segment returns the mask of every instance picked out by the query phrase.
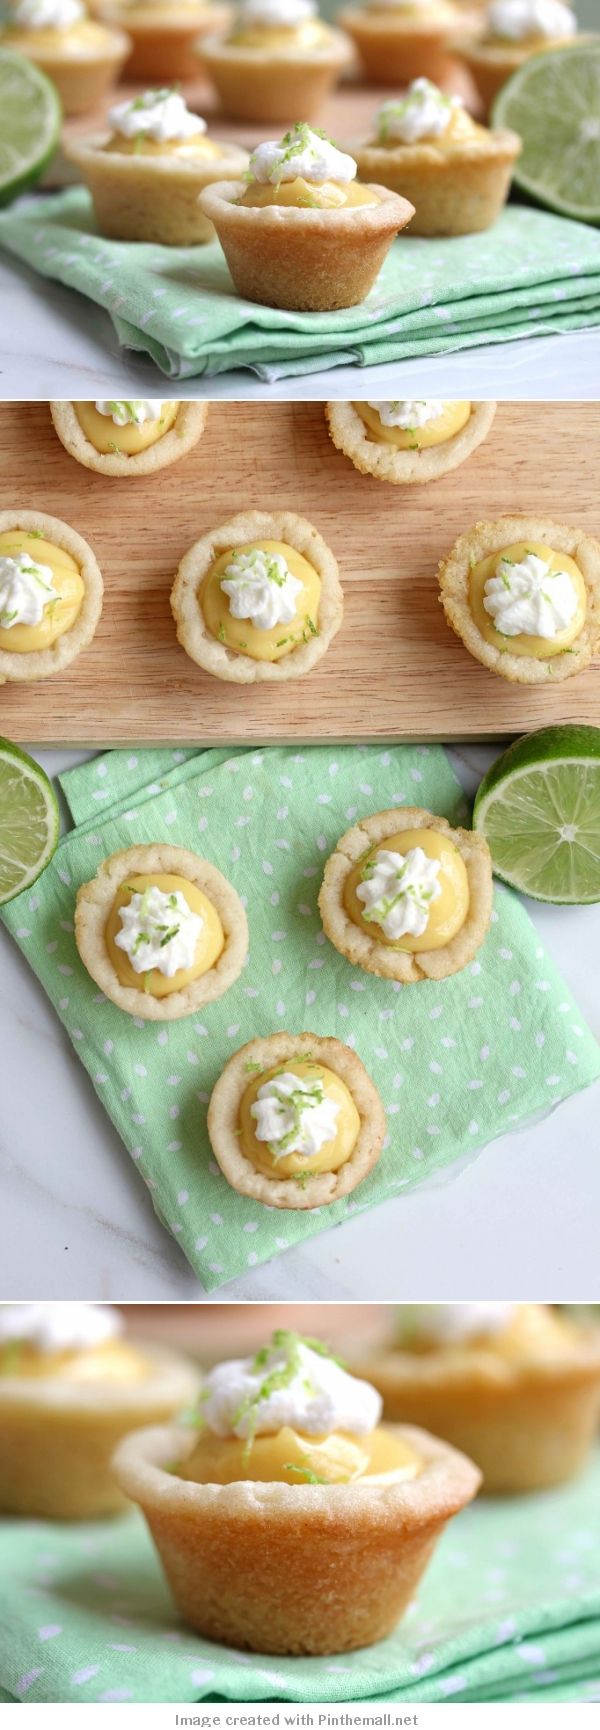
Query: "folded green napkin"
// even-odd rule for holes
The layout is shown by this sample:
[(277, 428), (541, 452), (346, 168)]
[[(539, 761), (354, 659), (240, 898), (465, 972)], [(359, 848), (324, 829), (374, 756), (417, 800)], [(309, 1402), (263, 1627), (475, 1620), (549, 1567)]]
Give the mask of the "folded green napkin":
[(78, 187), (50, 197), (27, 199), (0, 215), (0, 242), (36, 270), (82, 292), (110, 313), (120, 344), (149, 355), (169, 378), (210, 375), (246, 365), (269, 380), (342, 364), (375, 364), (600, 324), (600, 232), (541, 211), (509, 206), (493, 229), (482, 235), (435, 241), (406, 236), (394, 243), (375, 286), (363, 306), (334, 314), (288, 313), (237, 299), (220, 246), (181, 249), (110, 241), (98, 238), (88, 192)]
[(597, 1697), (600, 1643), (600, 1559), (595, 1535), (600, 1517), (600, 1455), (576, 1483), (540, 1496), (479, 1500), (449, 1525), (416, 1598), (394, 1635), (372, 1648), (331, 1658), (272, 1658), (233, 1651), (182, 1630), (143, 1521), (137, 1513), (112, 1521), (68, 1525), (6, 1520), (0, 1523), (0, 1683), (12, 1696), (33, 1701), (191, 1701), (200, 1700), (328, 1702), (478, 1700)]
[[(379, 809), (415, 802), (455, 821), (465, 817), (464, 796), (440, 747), (324, 746), (304, 749), (108, 752), (60, 778), (76, 823), (38, 883), (4, 908), (2, 916), (50, 997), (98, 1093), (151, 1192), (157, 1214), (174, 1235), (206, 1288), (211, 1290), (294, 1244), (396, 1194), (599, 1077), (600, 1052), (515, 895), (499, 887), (490, 931), (477, 959), (453, 980), (403, 988), (355, 969), (326, 941), (316, 905), (324, 864), (340, 835), (357, 818)], [(348, 1199), (310, 1212), (271, 1210), (232, 1191), (212, 1158), (206, 1130), (207, 1099), (228, 1057), (249, 1038), (283, 1029), (335, 1036), (355, 1047), (380, 1091), (388, 1116), (388, 1143), (373, 1173)], [(206, 855), (226, 873), (248, 907), (250, 962), (225, 997), (192, 1017), (162, 1026), (133, 1020), (100, 995), (79, 960), (73, 936), (75, 890), (117, 849), (158, 840), (180, 844)]]

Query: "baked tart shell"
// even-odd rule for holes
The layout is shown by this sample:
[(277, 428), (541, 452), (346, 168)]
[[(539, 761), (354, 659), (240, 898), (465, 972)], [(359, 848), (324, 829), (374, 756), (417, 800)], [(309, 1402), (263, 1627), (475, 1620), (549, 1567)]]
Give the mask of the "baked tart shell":
[(475, 1496), (481, 1477), (472, 1462), (422, 1431), (401, 1427), (397, 1436), (418, 1451), (424, 1466), (417, 1478), (393, 1484), (313, 1486), (243, 1482), (222, 1486), (199, 1484), (173, 1476), (167, 1469), (194, 1449), (194, 1434), (171, 1427), (141, 1432), (122, 1443), (113, 1465), (121, 1489), (140, 1505), (148, 1523), (182, 1619), (204, 1637), (226, 1645), (265, 1653), (317, 1656), (369, 1646), (390, 1633), (408, 1605), (444, 1526)]
[[(600, 648), (600, 542), (578, 530), (559, 525), (546, 518), (508, 516), (478, 524), (458, 539), (449, 555), (439, 566), (440, 597), (448, 623), (473, 657), (508, 681), (529, 684), (552, 683), (575, 675), (586, 667)], [(528, 539), (546, 544), (570, 556), (579, 567), (585, 583), (587, 608), (584, 625), (568, 652), (545, 659), (511, 654), (510, 648), (503, 652), (484, 637), (476, 624), (470, 605), (470, 566), (511, 545)]]
[[(68, 454), (84, 466), (101, 474), (119, 478), (131, 478), (152, 473), (175, 463), (195, 446), (203, 434), (208, 414), (208, 403), (181, 401), (174, 423), (160, 440), (135, 454), (126, 456), (100, 452), (86, 437), (77, 415), (75, 403), (68, 401), (51, 401), (50, 408), (52, 421), (58, 436)], [(118, 440), (120, 429), (115, 428), (115, 439)]]
[(410, 84), (414, 79), (424, 76), (442, 87), (456, 69), (456, 57), (450, 47), (450, 38), (454, 38), (460, 30), (460, 19), (449, 10), (447, 19), (417, 27), (414, 20), (395, 18), (390, 8), (377, 12), (357, 7), (348, 7), (337, 14), (337, 23), (353, 41), (367, 80), (377, 85), (401, 88)]
[[(319, 896), (319, 907), (325, 933), (336, 949), (353, 964), (370, 973), (406, 984), (449, 977), (460, 971), (473, 959), (486, 935), (491, 919), (493, 892), (491, 859), (488, 846), (483, 837), (473, 832), (451, 827), (445, 819), (421, 809), (400, 806), (363, 819), (342, 836), (327, 863)], [(344, 891), (347, 877), (361, 856), (377, 845), (385, 846), (387, 837), (420, 828), (433, 830), (447, 838), (459, 851), (466, 867), (469, 889), (469, 907), (465, 922), (454, 938), (443, 947), (416, 953), (400, 950), (369, 935), (351, 919), (344, 906)]]
[(321, 47), (291, 55), (274, 52), (261, 52), (229, 44), (211, 36), (198, 45), (198, 53), (216, 88), (223, 113), (235, 119), (270, 124), (282, 123), (287, 126), (296, 121), (311, 119), (318, 111), (352, 58), (347, 40), (340, 32), (331, 30), (329, 41)]
[(249, 163), (249, 155), (238, 146), (220, 143), (221, 154), (214, 158), (185, 158), (107, 151), (103, 148), (110, 135), (104, 134), (84, 141), (69, 141), (64, 147), (65, 156), (77, 168), (91, 195), (100, 233), (108, 238), (172, 246), (190, 246), (208, 243), (216, 238), (214, 229), (199, 205), (200, 194), (216, 180), (222, 181), (224, 174), (239, 175)]
[[(129, 1014), (150, 1021), (177, 1020), (194, 1013), (201, 1007), (220, 998), (239, 977), (248, 951), (248, 927), (245, 911), (233, 887), (210, 862), (183, 848), (159, 842), (145, 846), (140, 845), (115, 853), (102, 863), (95, 878), (78, 889), (75, 914), (75, 938), (80, 958), (91, 977), (110, 1001)], [(181, 990), (158, 999), (143, 990), (121, 985), (107, 950), (105, 939), (106, 923), (119, 888), (130, 876), (171, 874), (181, 876), (201, 890), (213, 904), (219, 916), (225, 939), (224, 949), (212, 967)]]
[(0, 512), (0, 534), (11, 530), (36, 531), (72, 556), (79, 566), (84, 585), (84, 592), (79, 612), (71, 628), (58, 637), (50, 648), (23, 653), (0, 650), (0, 683), (37, 681), (63, 671), (92, 640), (101, 615), (103, 595), (103, 579), (93, 552), (82, 536), (61, 520), (37, 511), (7, 511)]
[(129, 38), (129, 51), (126, 66), (127, 77), (151, 87), (156, 83), (162, 86), (182, 80), (198, 80), (198, 45), (205, 36), (228, 28), (231, 17), (231, 7), (215, 4), (195, 9), (185, 6), (177, 17), (177, 4), (171, 6), (172, 16), (167, 16), (167, 7), (161, 10), (158, 22), (156, 5), (125, 7), (100, 3), (92, 8), (95, 15), (109, 24), (125, 24)]
[[(386, 1121), (380, 1097), (356, 1053), (340, 1041), (306, 1033), (296, 1035), (281, 1033), (247, 1042), (228, 1062), (211, 1095), (207, 1123), (212, 1150), (225, 1178), (237, 1192), (273, 1207), (298, 1210), (306, 1210), (332, 1204), (347, 1195), (368, 1176), (379, 1158), (385, 1137)], [(240, 1104), (249, 1084), (248, 1062), (261, 1065), (265, 1070), (308, 1055), (340, 1076), (352, 1097), (360, 1118), (360, 1127), (356, 1144), (348, 1160), (335, 1172), (323, 1172), (310, 1177), (301, 1185), (292, 1178), (270, 1178), (258, 1171), (242, 1150), (238, 1133)]]
[(419, 236), (457, 236), (486, 231), (496, 222), (507, 200), (515, 163), (522, 150), (522, 142), (515, 132), (504, 130), (478, 136), (468, 144), (457, 145), (450, 152), (437, 148), (434, 141), (384, 148), (366, 139), (348, 146), (357, 163), (359, 179), (385, 183), (391, 190), (408, 199), (415, 207), (415, 215), (411, 223), (411, 234)]
[(68, 117), (91, 112), (105, 101), (120, 76), (129, 52), (130, 42), (128, 35), (121, 28), (111, 27), (104, 48), (92, 54), (73, 56), (62, 54), (36, 53), (34, 46), (29, 52), (26, 45), (19, 44), (19, 52), (29, 58), (50, 78), (58, 93), (64, 115)]
[(328, 402), (325, 406), (325, 414), (331, 438), (336, 448), (349, 458), (360, 472), (395, 485), (426, 483), (436, 480), (465, 461), (486, 438), (492, 426), (497, 406), (494, 402), (473, 403), (469, 420), (459, 432), (441, 444), (417, 450), (401, 449), (374, 439), (352, 403)]

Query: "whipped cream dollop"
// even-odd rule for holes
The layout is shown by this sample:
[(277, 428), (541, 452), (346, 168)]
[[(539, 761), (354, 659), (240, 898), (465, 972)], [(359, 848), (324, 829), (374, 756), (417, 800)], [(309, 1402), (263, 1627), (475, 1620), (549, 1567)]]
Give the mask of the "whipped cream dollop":
[(577, 31), (577, 21), (570, 7), (561, 0), (491, 0), (487, 15), (487, 28), (490, 35), (515, 42), (537, 37), (557, 40), (575, 35)]
[(250, 1108), (257, 1140), (268, 1144), (275, 1160), (293, 1153), (309, 1158), (319, 1153), (324, 1145), (335, 1138), (340, 1105), (326, 1096), (322, 1078), (305, 1079), (285, 1071), (259, 1087), (256, 1101)]
[(378, 850), (374, 858), (365, 868), (365, 880), (357, 887), (356, 895), (363, 905), (363, 917), (368, 921), (379, 925), (388, 940), (395, 941), (407, 935), (421, 937), (427, 928), (431, 905), (442, 893), (439, 875), (441, 868), (440, 860), (429, 858), (421, 847), (411, 848), (405, 855), (384, 849)]
[(409, 400), (382, 402), (368, 402), (367, 405), (377, 413), (383, 426), (410, 431), (420, 429), (433, 420), (439, 419), (444, 410), (444, 402), (432, 399), (423, 401)]
[(284, 1330), (274, 1333), (272, 1344), (252, 1358), (226, 1361), (209, 1372), (203, 1386), (201, 1412), (206, 1427), (219, 1437), (253, 1438), (263, 1434), (274, 1434), (287, 1425), (307, 1435), (322, 1436), (340, 1430), (358, 1436), (366, 1435), (375, 1428), (381, 1415), (382, 1401), (376, 1390), (367, 1383), (352, 1376), (326, 1352), (315, 1349), (312, 1343)]
[(11, 22), (21, 28), (34, 30), (53, 29), (59, 30), (68, 29), (77, 24), (85, 17), (85, 8), (80, 0), (15, 0), (11, 14)]
[(448, 96), (426, 77), (420, 77), (411, 83), (404, 97), (385, 101), (376, 112), (375, 122), (377, 139), (385, 143), (395, 139), (409, 145), (422, 139), (439, 137), (446, 131), (454, 111), (464, 108), (464, 102), (460, 96)]
[(516, 1304), (505, 1302), (482, 1302), (448, 1304), (440, 1303), (416, 1305), (402, 1305), (396, 1316), (396, 1332), (400, 1343), (414, 1341), (432, 1341), (441, 1345), (459, 1344), (474, 1337), (483, 1336), (492, 1337), (504, 1331), (510, 1323), (517, 1308)]
[(176, 90), (165, 88), (148, 91), (132, 100), (119, 103), (109, 110), (108, 121), (113, 131), (127, 138), (135, 138), (143, 135), (155, 142), (181, 141), (206, 131), (206, 123), (197, 115), (190, 112), (183, 97)]
[(510, 637), (526, 634), (551, 640), (570, 625), (578, 609), (578, 595), (571, 576), (567, 571), (551, 570), (547, 561), (533, 553), (529, 553), (517, 563), (503, 556), (498, 562), (495, 575), (485, 582), (483, 604), (499, 632)]
[(306, 123), (298, 123), (279, 141), (267, 141), (259, 145), (250, 156), (249, 177), (262, 184), (279, 184), (300, 177), (311, 183), (321, 183), (331, 180), (345, 185), (355, 178), (358, 166), (351, 156), (339, 150), (325, 135), (315, 131)]
[(181, 891), (165, 892), (156, 886), (150, 886), (142, 892), (136, 891), (119, 911), (122, 929), (115, 937), (115, 944), (125, 952), (134, 971), (140, 974), (156, 969), (167, 978), (171, 978), (181, 969), (188, 969), (193, 965), (198, 942), (204, 923), (202, 916), (191, 909)]
[(116, 1310), (108, 1306), (82, 1302), (38, 1302), (32, 1303), (4, 1304), (0, 1306), (0, 1344), (25, 1343), (39, 1352), (47, 1355), (69, 1351), (80, 1351), (100, 1346), (121, 1334), (123, 1330), (122, 1319)]
[(297, 28), (313, 19), (318, 11), (314, 0), (241, 0), (236, 13), (236, 27), (242, 29), (254, 26), (269, 28)]
[(220, 586), (228, 598), (231, 615), (238, 619), (248, 619), (255, 629), (270, 629), (278, 625), (291, 623), (296, 615), (297, 598), (304, 584), (290, 571), (284, 556), (253, 547), (249, 552), (234, 552), (226, 568), (225, 578), (221, 579)]
[(116, 400), (96, 401), (94, 405), (97, 412), (104, 417), (112, 419), (115, 426), (122, 428), (128, 425), (140, 426), (149, 423), (157, 423), (163, 415), (165, 405), (163, 401), (152, 399), (144, 400)]
[(60, 598), (54, 584), (54, 573), (50, 567), (37, 562), (27, 552), (20, 552), (13, 555), (0, 557), (0, 629), (10, 629), (17, 625), (38, 625), (42, 620), (46, 607)]

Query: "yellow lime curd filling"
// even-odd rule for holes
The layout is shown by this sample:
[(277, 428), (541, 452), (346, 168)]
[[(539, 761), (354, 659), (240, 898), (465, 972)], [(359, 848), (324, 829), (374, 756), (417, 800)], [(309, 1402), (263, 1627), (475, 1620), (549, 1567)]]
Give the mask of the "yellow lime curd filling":
[[(180, 406), (179, 401), (163, 403), (159, 420), (149, 420), (141, 424), (129, 423), (124, 426), (116, 425), (111, 415), (100, 413), (93, 402), (77, 402), (73, 405), (79, 423), (86, 438), (100, 454), (112, 454), (135, 455), (159, 442), (168, 430), (174, 425)], [(118, 409), (120, 405), (116, 401), (113, 408)]]
[(182, 139), (156, 140), (143, 133), (138, 133), (133, 137), (127, 137), (120, 133), (114, 133), (102, 147), (105, 153), (151, 157), (199, 158), (213, 160), (222, 156), (223, 152), (218, 142), (208, 138), (202, 131)]
[(354, 402), (353, 406), (367, 427), (375, 442), (393, 445), (397, 448), (411, 450), (429, 448), (446, 442), (458, 434), (468, 423), (471, 413), (471, 402), (452, 402), (444, 403), (442, 412), (421, 426), (402, 427), (385, 425), (378, 411), (370, 403)]
[[(470, 575), (470, 606), (474, 621), (487, 642), (501, 651), (514, 655), (546, 659), (556, 656), (569, 648), (579, 635), (585, 622), (587, 607), (587, 596), (585, 582), (581, 571), (574, 560), (563, 553), (557, 553), (547, 544), (531, 541), (511, 544), (473, 565)], [(504, 560), (517, 564), (532, 554), (549, 564), (550, 573), (564, 572), (570, 577), (577, 597), (577, 607), (568, 626), (549, 638), (523, 633), (509, 636), (498, 630), (484, 604), (486, 583), (496, 576), (498, 565)]]
[(265, 207), (271, 205), (307, 208), (334, 209), (377, 204), (382, 200), (369, 188), (356, 181), (340, 184), (331, 179), (322, 182), (308, 181), (301, 176), (289, 181), (281, 181), (278, 185), (252, 182), (237, 202), (241, 205), (252, 207)]
[[(270, 1178), (301, 1178), (325, 1172), (335, 1172), (352, 1156), (360, 1130), (360, 1117), (353, 1098), (341, 1077), (327, 1067), (307, 1059), (289, 1061), (267, 1070), (249, 1063), (249, 1075), (255, 1070), (240, 1103), (239, 1114), (239, 1145), (242, 1152), (261, 1173)], [(318, 1152), (308, 1155), (295, 1150), (302, 1124), (311, 1114), (302, 1109), (307, 1094), (300, 1090), (297, 1096), (285, 1101), (292, 1127), (283, 1139), (271, 1142), (257, 1138), (257, 1119), (253, 1111), (261, 1089), (269, 1083), (275, 1083), (282, 1074), (295, 1076), (313, 1088), (315, 1098), (332, 1102), (337, 1108), (334, 1134), (322, 1144)]]
[[(217, 910), (205, 894), (195, 885), (176, 874), (158, 873), (154, 875), (143, 874), (132, 876), (118, 890), (109, 913), (105, 931), (106, 948), (120, 984), (126, 988), (148, 991), (153, 997), (162, 998), (185, 988), (212, 968), (223, 950), (225, 941), (223, 929)], [(115, 942), (122, 929), (119, 910), (128, 905), (134, 895), (156, 887), (168, 896), (179, 892), (192, 912), (202, 918), (202, 925), (197, 942), (193, 963), (188, 967), (180, 967), (170, 978), (155, 966), (146, 972), (136, 972), (126, 952)]]
[(105, 50), (111, 39), (111, 31), (91, 20), (85, 19), (66, 28), (21, 29), (8, 27), (4, 33), (11, 47), (23, 52), (41, 56), (46, 55), (56, 59), (94, 55)]
[[(461, 854), (452, 842), (441, 833), (433, 829), (424, 828), (405, 831), (386, 837), (365, 853), (348, 874), (344, 887), (344, 905), (350, 919), (375, 941), (383, 943), (389, 948), (416, 953), (444, 947), (456, 936), (464, 924), (468, 913), (470, 897), (467, 870)], [(406, 935), (396, 939), (387, 938), (380, 923), (365, 917), (365, 909), (356, 892), (369, 877), (377, 855), (383, 851), (404, 856), (419, 847), (429, 860), (439, 862), (438, 882), (441, 893), (430, 902), (426, 925), (421, 935)]]
[[(212, 635), (228, 647), (260, 661), (277, 662), (303, 642), (317, 634), (321, 587), (319, 575), (306, 558), (287, 543), (266, 539), (233, 548), (220, 555), (207, 572), (198, 591), (198, 599), (205, 622)], [(227, 568), (236, 556), (256, 553), (281, 557), (294, 578), (302, 585), (296, 594), (295, 615), (291, 621), (264, 628), (254, 625), (250, 617), (235, 618), (230, 609), (228, 593), (220, 586), (227, 578)]]
[(417, 1476), (423, 1465), (419, 1457), (409, 1445), (384, 1427), (376, 1428), (367, 1435), (358, 1437), (342, 1432), (317, 1437), (305, 1435), (291, 1426), (284, 1426), (278, 1432), (257, 1436), (250, 1442), (234, 1437), (222, 1439), (207, 1431), (201, 1434), (192, 1454), (175, 1469), (181, 1478), (199, 1483), (225, 1484), (242, 1481), (277, 1482), (293, 1485), (350, 1483), (364, 1479), (372, 1482), (386, 1477), (411, 1479)]
[(84, 583), (79, 566), (69, 553), (56, 546), (41, 534), (17, 530), (0, 533), (0, 559), (25, 554), (30, 556), (33, 563), (51, 568), (55, 593), (45, 606), (41, 620), (37, 625), (14, 624), (9, 628), (0, 628), (0, 649), (18, 653), (29, 653), (47, 650), (73, 626), (80, 611), (84, 595)]
[(470, 1351), (490, 1351), (506, 1360), (522, 1361), (543, 1358), (551, 1358), (577, 1345), (580, 1336), (579, 1331), (570, 1319), (555, 1312), (549, 1306), (533, 1303), (518, 1303), (507, 1308), (511, 1311), (502, 1326), (486, 1330), (484, 1326), (461, 1337), (442, 1339), (435, 1331), (435, 1315), (433, 1319), (431, 1334), (427, 1333), (427, 1317), (422, 1318), (415, 1332), (406, 1332), (401, 1328), (397, 1344), (400, 1350), (423, 1355), (437, 1352), (452, 1353)]
[(0, 1376), (5, 1375), (43, 1380), (56, 1379), (72, 1382), (115, 1381), (143, 1381), (149, 1373), (148, 1365), (141, 1355), (124, 1342), (113, 1340), (82, 1350), (63, 1350), (55, 1352), (42, 1352), (27, 1341), (13, 1340), (0, 1345)]
[(330, 32), (319, 20), (309, 20), (297, 26), (261, 26), (257, 24), (234, 31), (227, 40), (227, 46), (254, 49), (269, 54), (280, 52), (293, 54), (320, 48), (329, 38)]

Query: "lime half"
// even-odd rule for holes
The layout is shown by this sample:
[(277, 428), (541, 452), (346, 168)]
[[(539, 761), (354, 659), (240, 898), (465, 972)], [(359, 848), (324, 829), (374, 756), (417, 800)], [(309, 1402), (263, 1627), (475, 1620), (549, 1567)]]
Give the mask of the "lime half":
[(0, 738), (0, 905), (10, 900), (33, 883), (48, 863), (56, 849), (59, 833), (59, 805), (50, 780), (36, 762), (8, 741)]
[(514, 130), (523, 139), (523, 152), (514, 169), (514, 183), (533, 198), (557, 213), (592, 224), (600, 224), (600, 37), (528, 58), (501, 89), (492, 108), (492, 124)]
[(494, 871), (512, 886), (537, 899), (559, 904), (580, 904), (600, 901), (600, 728), (569, 725), (545, 728), (513, 744), (493, 766), (478, 789), (474, 811), (474, 828), (485, 836), (491, 851)]
[(0, 204), (6, 204), (39, 178), (59, 143), (61, 120), (61, 108), (57, 92), (50, 80), (30, 61), (9, 49), (0, 49)]

